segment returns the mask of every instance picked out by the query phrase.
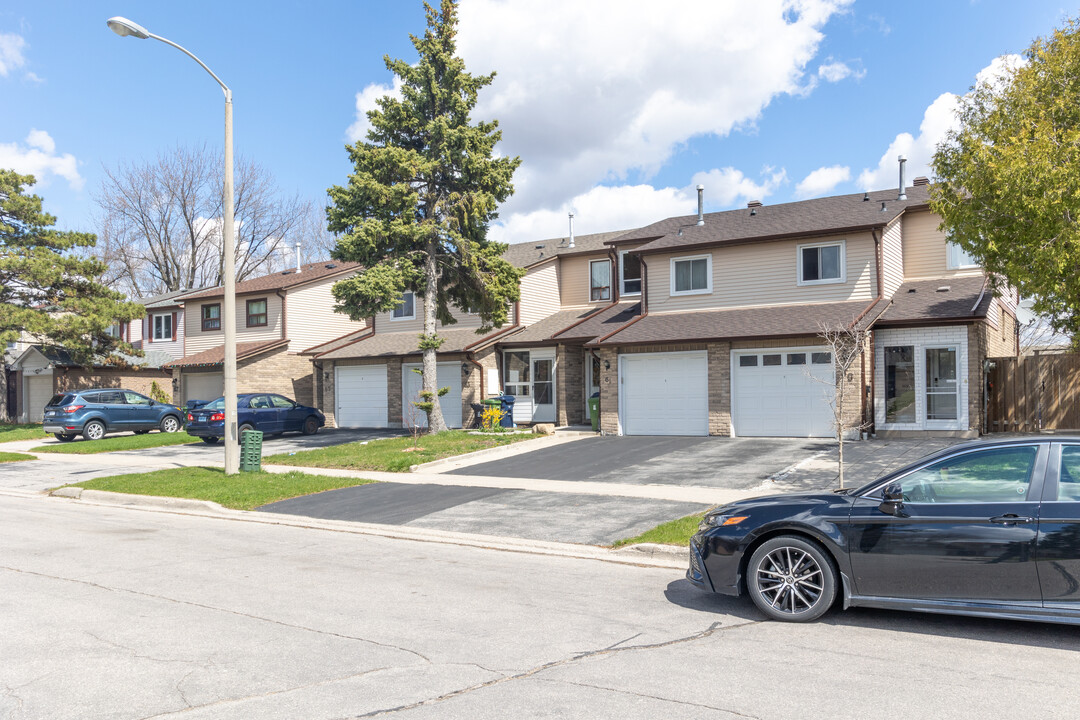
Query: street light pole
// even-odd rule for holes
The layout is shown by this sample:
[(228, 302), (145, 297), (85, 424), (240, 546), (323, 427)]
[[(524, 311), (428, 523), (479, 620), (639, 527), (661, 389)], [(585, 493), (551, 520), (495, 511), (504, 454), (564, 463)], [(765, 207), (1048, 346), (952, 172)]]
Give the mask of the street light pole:
[(236, 310), (235, 283), (234, 169), (233, 164), (233, 114), (232, 91), (200, 59), (183, 47), (165, 38), (152, 34), (140, 25), (122, 17), (112, 17), (107, 22), (108, 27), (122, 37), (129, 36), (141, 39), (154, 39), (176, 48), (194, 60), (219, 84), (225, 95), (225, 127), (223, 213), (223, 246), (224, 304), (221, 321), (224, 327), (224, 355), (223, 368), (225, 431), (224, 453), (225, 475), (237, 474), (239, 470), (239, 440), (237, 430)]

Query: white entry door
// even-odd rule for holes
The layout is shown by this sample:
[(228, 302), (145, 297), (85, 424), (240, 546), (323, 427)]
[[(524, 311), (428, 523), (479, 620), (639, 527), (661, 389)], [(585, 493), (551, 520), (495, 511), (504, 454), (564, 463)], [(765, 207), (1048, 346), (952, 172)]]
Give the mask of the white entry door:
[(732, 408), (734, 433), (738, 436), (812, 437), (834, 437), (833, 416), (830, 403), (835, 394), (835, 375), (832, 356), (826, 349), (800, 348), (796, 349), (766, 349), (735, 352), (732, 357)]
[[(461, 362), (437, 363), (437, 388), (448, 387), (449, 391), (439, 400), (444, 420), (449, 428), (459, 428), (463, 427), (462, 399)], [(412, 369), (422, 369), (422, 364), (403, 365), (402, 371), (403, 403), (403, 422), (406, 427), (427, 427), (427, 414), (415, 407), (412, 403), (420, 401), (419, 394), (422, 388), (422, 376)]]
[(532, 374), (532, 421), (538, 423), (553, 423), (556, 419), (555, 388), (555, 355), (546, 356), (533, 352), (531, 356)]
[(706, 352), (629, 354), (620, 355), (620, 413), (623, 433), (629, 435), (708, 435), (708, 366)]
[(385, 364), (378, 365), (340, 366), (335, 367), (335, 417), (337, 426), (347, 428), (388, 428), (388, 416), (387, 369)]

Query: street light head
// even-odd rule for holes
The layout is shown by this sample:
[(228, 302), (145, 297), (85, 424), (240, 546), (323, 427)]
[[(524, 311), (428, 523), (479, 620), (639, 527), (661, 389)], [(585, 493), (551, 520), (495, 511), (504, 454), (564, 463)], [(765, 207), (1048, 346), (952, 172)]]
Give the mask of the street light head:
[(150, 37), (150, 33), (140, 25), (121, 16), (117, 16), (107, 20), (107, 24), (110, 29), (118, 35), (123, 37), (130, 36), (142, 39), (146, 39)]

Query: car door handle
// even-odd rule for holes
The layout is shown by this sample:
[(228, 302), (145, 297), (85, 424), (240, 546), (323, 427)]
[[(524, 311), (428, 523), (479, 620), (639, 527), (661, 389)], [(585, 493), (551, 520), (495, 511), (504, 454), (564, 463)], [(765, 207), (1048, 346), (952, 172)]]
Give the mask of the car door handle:
[(990, 518), (989, 522), (1009, 526), (1017, 524), (1025, 524), (1033, 522), (1035, 518), (1024, 516), (1019, 516), (1015, 514), (1006, 514), (1004, 515)]

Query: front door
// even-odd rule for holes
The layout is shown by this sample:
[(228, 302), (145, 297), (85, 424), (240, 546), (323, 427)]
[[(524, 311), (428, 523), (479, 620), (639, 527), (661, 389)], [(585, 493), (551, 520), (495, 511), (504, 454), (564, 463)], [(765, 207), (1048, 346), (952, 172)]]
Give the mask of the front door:
[(941, 600), (976, 600), (1041, 603), (1035, 551), (1039, 527), (1039, 483), (1031, 483), (1047, 460), (1040, 456), (1039, 444), (973, 450), (920, 468), (899, 479), (905, 500), (895, 516), (879, 510), (880, 497), (860, 497), (853, 505), (850, 520), (849, 553), (856, 594), (867, 596)]
[(954, 345), (947, 347), (929, 347), (925, 349), (925, 366), (926, 418), (928, 428), (938, 423), (950, 426), (956, 422), (958, 415), (957, 349)]
[(538, 357), (533, 355), (531, 360), (532, 370), (533, 422), (543, 422), (548, 423), (555, 422), (556, 417), (555, 404), (555, 361), (554, 357)]

